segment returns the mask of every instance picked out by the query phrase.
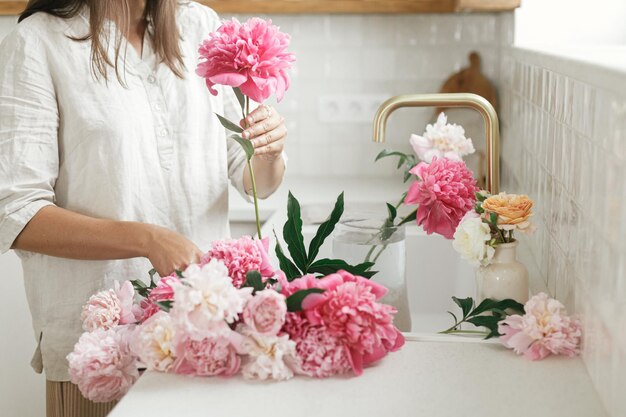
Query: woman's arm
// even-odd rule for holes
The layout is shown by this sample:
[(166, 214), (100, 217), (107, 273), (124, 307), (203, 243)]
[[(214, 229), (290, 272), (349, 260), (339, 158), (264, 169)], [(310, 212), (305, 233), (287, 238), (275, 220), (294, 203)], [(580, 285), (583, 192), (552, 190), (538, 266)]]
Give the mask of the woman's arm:
[(178, 269), (183, 269), (191, 263), (199, 261), (201, 253), (197, 246), (181, 235), (161, 227), (144, 223), (117, 221), (93, 218), (51, 205), (39, 210), (14, 241), (12, 248), (30, 251), (63, 258), (87, 260), (103, 260), (124, 259), (136, 257), (147, 257), (159, 274), (165, 276)]

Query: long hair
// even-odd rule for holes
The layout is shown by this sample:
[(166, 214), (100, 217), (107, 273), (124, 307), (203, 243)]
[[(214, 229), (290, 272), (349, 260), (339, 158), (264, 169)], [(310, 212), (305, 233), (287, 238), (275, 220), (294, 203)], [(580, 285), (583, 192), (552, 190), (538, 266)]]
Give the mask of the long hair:
[[(130, 30), (130, 13), (129, 0), (29, 0), (25, 10), (19, 17), (18, 23), (37, 12), (44, 12), (62, 18), (71, 18), (77, 15), (83, 6), (87, 6), (89, 10), (89, 32), (82, 37), (72, 38), (77, 41), (84, 41), (91, 40), (91, 67), (95, 77), (101, 76), (108, 81), (108, 69), (113, 67), (119, 81), (123, 83), (118, 64), (122, 46), (123, 36)], [(183, 78), (184, 64), (180, 46), (180, 35), (176, 19), (178, 0), (146, 0), (144, 18), (152, 21), (154, 29), (152, 44), (157, 55), (178, 77)], [(114, 44), (114, 60), (108, 55), (108, 47), (111, 43), (110, 34), (104, 25), (107, 19), (114, 21), (118, 29), (115, 35)]]

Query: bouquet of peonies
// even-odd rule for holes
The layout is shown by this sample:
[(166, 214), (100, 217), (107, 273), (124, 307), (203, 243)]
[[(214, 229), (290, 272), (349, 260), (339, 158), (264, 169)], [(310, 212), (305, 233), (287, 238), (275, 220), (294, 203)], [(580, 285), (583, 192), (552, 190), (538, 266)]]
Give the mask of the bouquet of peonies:
[(514, 231), (517, 230), (523, 233), (532, 233), (535, 227), (531, 221), (533, 201), (528, 196), (502, 193), (492, 196), (485, 191), (476, 192), (476, 204), (474, 210), (468, 211), (460, 222), (454, 233), (453, 247), (466, 260), (476, 266), (485, 266), (491, 263), (497, 245), (514, 242)]
[(339, 197), (331, 215), (319, 228), (307, 251), (302, 238), (302, 223), (298, 201), (290, 193), (287, 222), (283, 230), (283, 236), (293, 260), (287, 257), (278, 242), (276, 248), (284, 272), (273, 267), (268, 254), (269, 239), (240, 238), (216, 241), (200, 262), (157, 280), (153, 269), (148, 285), (140, 280), (126, 281), (92, 296), (83, 308), (81, 317), (85, 331), (68, 357), (71, 379), (88, 399), (99, 402), (111, 401), (122, 397), (137, 379), (141, 369), (198, 376), (232, 376), (240, 371), (245, 379), (285, 380), (297, 375), (324, 377), (351, 372), (360, 376), (364, 367), (401, 348), (405, 340), (393, 323), (395, 308), (379, 302), (388, 290), (363, 276), (372, 276), (369, 263), (353, 266), (336, 259), (315, 259), (322, 244), (331, 233), (343, 212), (343, 194)]

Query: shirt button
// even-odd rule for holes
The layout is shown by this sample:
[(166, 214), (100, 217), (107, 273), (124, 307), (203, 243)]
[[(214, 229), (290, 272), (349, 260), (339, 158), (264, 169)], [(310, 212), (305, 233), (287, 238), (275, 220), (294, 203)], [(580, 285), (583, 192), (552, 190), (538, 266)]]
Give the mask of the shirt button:
[(157, 103), (156, 102), (155, 106), (154, 106), (157, 111), (163, 110), (162, 109), (162, 108), (161, 104)]
[(163, 128), (159, 130), (158, 134), (160, 137), (164, 137), (167, 136), (168, 132), (169, 131), (165, 128)]
[(154, 84), (156, 81), (156, 79), (154, 75), (150, 75), (147, 77), (147, 81), (151, 84)]

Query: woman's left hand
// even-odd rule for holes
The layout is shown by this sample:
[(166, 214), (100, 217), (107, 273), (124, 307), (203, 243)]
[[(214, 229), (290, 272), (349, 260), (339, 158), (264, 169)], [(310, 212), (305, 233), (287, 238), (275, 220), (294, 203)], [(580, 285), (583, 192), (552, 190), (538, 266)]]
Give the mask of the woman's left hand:
[(250, 140), (255, 150), (255, 156), (258, 155), (267, 160), (274, 160), (280, 157), (284, 148), (287, 134), (287, 129), (284, 123), (284, 119), (275, 109), (268, 105), (261, 105), (247, 116), (246, 118), (241, 120), (240, 124), (244, 130), (242, 137)]

